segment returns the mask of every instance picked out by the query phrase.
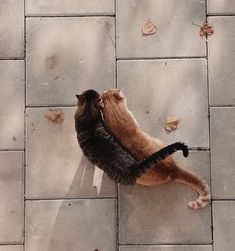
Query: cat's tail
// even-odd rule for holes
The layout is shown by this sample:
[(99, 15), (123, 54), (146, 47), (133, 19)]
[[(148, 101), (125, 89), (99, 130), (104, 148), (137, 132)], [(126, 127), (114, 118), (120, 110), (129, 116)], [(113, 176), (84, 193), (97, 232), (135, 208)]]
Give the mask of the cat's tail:
[(130, 166), (125, 168), (126, 175), (125, 180), (125, 181), (121, 183), (129, 184), (133, 183), (133, 179), (134, 180), (142, 175), (149, 169), (156, 166), (156, 164), (170, 155), (179, 150), (182, 150), (184, 158), (188, 156), (188, 148), (185, 144), (180, 142), (176, 142), (161, 149), (150, 156), (149, 157), (142, 160), (138, 161), (134, 164)]
[(176, 182), (182, 183), (190, 187), (196, 192), (198, 193), (198, 197), (196, 200), (192, 201), (189, 202), (188, 205), (191, 209), (198, 209), (206, 207), (210, 201), (210, 192), (208, 184), (197, 175), (191, 171), (189, 170), (178, 167), (177, 168), (177, 174), (175, 179), (173, 180)]

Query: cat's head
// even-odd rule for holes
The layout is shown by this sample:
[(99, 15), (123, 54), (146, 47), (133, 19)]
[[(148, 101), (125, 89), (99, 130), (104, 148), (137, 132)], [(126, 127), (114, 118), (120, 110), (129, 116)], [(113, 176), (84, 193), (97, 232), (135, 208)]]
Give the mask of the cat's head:
[(126, 105), (126, 99), (124, 95), (120, 89), (110, 89), (106, 91), (105, 91), (102, 96), (102, 98), (105, 106), (108, 103), (112, 103), (114, 105)]
[(80, 116), (87, 115), (96, 116), (100, 114), (100, 110), (104, 107), (104, 104), (102, 98), (99, 93), (94, 90), (88, 90), (79, 95), (76, 95), (77, 99), (77, 105), (78, 107), (75, 116)]

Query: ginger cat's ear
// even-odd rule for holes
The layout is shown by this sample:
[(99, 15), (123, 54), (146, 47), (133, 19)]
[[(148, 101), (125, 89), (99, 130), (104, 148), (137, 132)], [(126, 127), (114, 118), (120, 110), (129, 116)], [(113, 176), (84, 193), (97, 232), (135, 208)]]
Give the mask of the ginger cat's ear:
[(121, 100), (125, 98), (124, 94), (122, 93), (120, 89), (118, 91), (113, 94), (116, 99)]

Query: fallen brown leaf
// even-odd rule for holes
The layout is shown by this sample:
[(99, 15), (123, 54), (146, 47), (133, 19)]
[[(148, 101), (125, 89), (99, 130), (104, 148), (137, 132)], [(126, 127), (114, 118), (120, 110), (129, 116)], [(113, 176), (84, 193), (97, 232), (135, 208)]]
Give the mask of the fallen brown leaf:
[(179, 118), (175, 117), (167, 117), (165, 124), (165, 129), (169, 132), (173, 131), (178, 128), (177, 127), (177, 126), (180, 121)]
[(152, 23), (150, 19), (144, 23), (142, 30), (143, 35), (151, 35), (155, 33), (156, 33), (156, 25)]
[(205, 36), (209, 36), (213, 34), (214, 34), (214, 30), (212, 26), (209, 25), (207, 21), (203, 22), (205, 23), (200, 27), (200, 35), (201, 37)]
[(58, 110), (49, 110), (44, 116), (48, 119), (58, 124), (63, 122), (64, 121), (64, 117), (62, 111)]

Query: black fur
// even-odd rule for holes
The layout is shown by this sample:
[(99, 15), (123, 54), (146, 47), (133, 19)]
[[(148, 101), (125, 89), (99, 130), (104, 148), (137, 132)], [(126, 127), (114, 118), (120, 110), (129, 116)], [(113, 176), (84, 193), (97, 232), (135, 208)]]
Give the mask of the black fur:
[(78, 108), (74, 116), (78, 142), (83, 152), (91, 162), (103, 170), (109, 177), (117, 182), (125, 184), (131, 184), (135, 183), (136, 179), (146, 172), (146, 170), (153, 167), (161, 160), (178, 150), (182, 150), (185, 157), (188, 157), (188, 149), (185, 144), (178, 142), (170, 145), (160, 150), (144, 160), (138, 161), (123, 147), (107, 128), (103, 120), (101, 112), (101, 106), (102, 104), (100, 95), (95, 90), (88, 90), (80, 95), (76, 95), (78, 99)]

